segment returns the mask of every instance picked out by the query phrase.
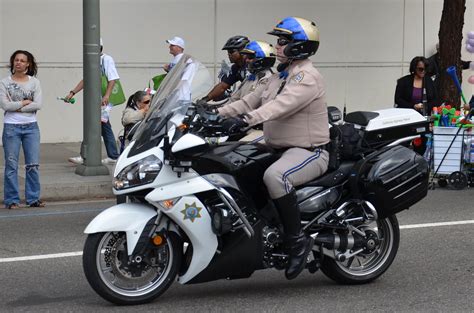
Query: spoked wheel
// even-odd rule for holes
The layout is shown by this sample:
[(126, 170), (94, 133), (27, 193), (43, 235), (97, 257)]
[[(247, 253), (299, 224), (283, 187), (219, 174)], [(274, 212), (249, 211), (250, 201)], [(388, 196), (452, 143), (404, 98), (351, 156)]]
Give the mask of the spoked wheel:
[(398, 221), (394, 215), (384, 219), (380, 219), (371, 224), (362, 226), (358, 228), (366, 234), (366, 239), (365, 250), (357, 255), (340, 262), (328, 257), (324, 257), (321, 268), (324, 274), (337, 282), (345, 284), (360, 284), (367, 283), (374, 280), (384, 273), (389, 267), (393, 261), (397, 253), (399, 244), (400, 235)]
[(468, 185), (468, 179), (467, 175), (460, 171), (456, 171), (452, 173), (451, 173), (448, 178), (449, 184), (453, 186), (456, 189), (460, 190), (466, 188)]
[(127, 253), (127, 247), (126, 236), (124, 232), (109, 232), (89, 235), (86, 241), (83, 256), (83, 266), (86, 277), (92, 288), (105, 299), (116, 304), (140, 304), (149, 302), (156, 298), (169, 288), (177, 275), (181, 260), (182, 250), (178, 236), (173, 233), (169, 234), (160, 246), (154, 246), (132, 262)]

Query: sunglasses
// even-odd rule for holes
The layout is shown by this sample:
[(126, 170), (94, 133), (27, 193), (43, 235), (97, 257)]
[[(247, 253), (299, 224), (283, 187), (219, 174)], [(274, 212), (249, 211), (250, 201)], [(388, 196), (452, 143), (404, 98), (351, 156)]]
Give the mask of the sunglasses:
[(232, 54), (236, 52), (239, 52), (239, 50), (235, 49), (229, 49), (228, 52), (228, 54)]
[(147, 101), (142, 101), (142, 103), (147, 104), (149, 104), (151, 100), (145, 100)]
[(288, 42), (289, 44), (291, 40), (288, 39), (283, 37), (279, 37), (277, 40), (277, 44), (280, 46), (284, 46), (288, 44)]
[(425, 70), (425, 68), (423, 67), (418, 67), (415, 69), (419, 72), (424, 72)]

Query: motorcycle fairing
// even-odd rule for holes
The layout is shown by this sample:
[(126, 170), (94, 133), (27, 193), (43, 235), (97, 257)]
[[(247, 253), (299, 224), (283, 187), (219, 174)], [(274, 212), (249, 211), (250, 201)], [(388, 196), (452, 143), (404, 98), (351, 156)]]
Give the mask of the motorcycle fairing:
[[(148, 194), (145, 198), (148, 202), (156, 204), (158, 201), (167, 200), (179, 197), (215, 189), (213, 185), (206, 180), (200, 176), (195, 175), (197, 174), (188, 173), (188, 177), (183, 177), (179, 180), (175, 182), (171, 182), (167, 181), (163, 183), (164, 185), (156, 188)], [(165, 172), (171, 171), (170, 174), (176, 177), (176, 173), (173, 173), (169, 167), (164, 167), (157, 178), (161, 178), (161, 181), (164, 181), (165, 177), (163, 176), (170, 176)]]
[(217, 251), (218, 243), (217, 238), (211, 227), (211, 217), (204, 204), (196, 196), (183, 196), (170, 210), (161, 210), (165, 214), (178, 225), (182, 231), (184, 231), (190, 240), (193, 248), (193, 255), (189, 266), (186, 272), (178, 278), (178, 282), (184, 284), (200, 273), (204, 269), (208, 266)]
[(127, 241), (127, 249), (128, 255), (131, 255), (147, 222), (153, 217), (157, 215), (156, 209), (149, 205), (137, 203), (125, 203), (113, 206), (102, 212), (92, 220), (84, 231), (85, 234), (91, 234), (101, 232), (109, 232), (118, 231), (126, 233)]

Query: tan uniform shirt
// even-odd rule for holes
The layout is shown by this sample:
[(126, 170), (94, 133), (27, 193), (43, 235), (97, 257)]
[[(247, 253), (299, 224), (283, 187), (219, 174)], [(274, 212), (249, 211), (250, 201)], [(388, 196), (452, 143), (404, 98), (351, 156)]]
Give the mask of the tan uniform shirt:
[(229, 103), (239, 100), (248, 94), (254, 91), (258, 86), (267, 84), (269, 79), (272, 75), (272, 74), (271, 70), (266, 70), (264, 71), (257, 74), (256, 73), (257, 77), (255, 80), (249, 80), (248, 77), (244, 80), (238, 88), (231, 96), (229, 99)]
[(277, 148), (294, 147), (309, 148), (323, 145), (329, 142), (329, 131), (325, 90), (323, 79), (318, 70), (314, 67), (309, 59), (294, 61), (288, 68), (288, 75), (285, 85), (279, 94), (277, 94), (283, 82), (278, 73), (271, 76), (267, 84), (257, 87), (255, 91), (245, 96), (240, 100), (229, 104), (219, 109), (219, 114), (226, 117), (247, 113), (246, 121), (252, 126), (263, 122), (264, 139), (267, 144)]

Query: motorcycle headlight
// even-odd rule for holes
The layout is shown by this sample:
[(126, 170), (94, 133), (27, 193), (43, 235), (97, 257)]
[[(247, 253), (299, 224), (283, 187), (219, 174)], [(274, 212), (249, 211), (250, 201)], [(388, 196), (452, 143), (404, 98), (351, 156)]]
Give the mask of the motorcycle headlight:
[(116, 190), (121, 190), (138, 186), (147, 184), (153, 182), (159, 173), (162, 167), (162, 161), (154, 155), (151, 155), (147, 157), (131, 164), (126, 167), (114, 178), (113, 185)]

